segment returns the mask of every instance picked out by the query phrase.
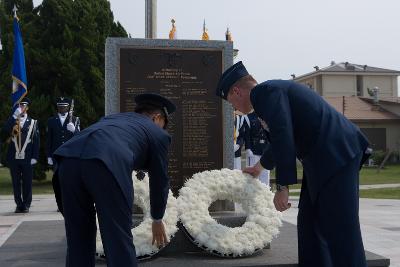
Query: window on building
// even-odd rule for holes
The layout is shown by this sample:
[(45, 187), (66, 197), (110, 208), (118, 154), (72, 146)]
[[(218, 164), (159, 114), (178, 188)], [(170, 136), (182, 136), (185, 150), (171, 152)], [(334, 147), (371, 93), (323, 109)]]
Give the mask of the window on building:
[(386, 151), (387, 146), (386, 145), (386, 128), (361, 128), (361, 131), (365, 134), (369, 141), (372, 148), (372, 149)]
[(357, 96), (363, 96), (363, 77), (361, 75), (357, 75), (356, 84), (357, 92)]

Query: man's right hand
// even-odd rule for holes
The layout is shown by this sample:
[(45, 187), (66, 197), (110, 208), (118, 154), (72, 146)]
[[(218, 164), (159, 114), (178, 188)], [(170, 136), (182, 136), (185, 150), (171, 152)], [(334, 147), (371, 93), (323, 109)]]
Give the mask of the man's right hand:
[(246, 151), (246, 157), (253, 157), (254, 155), (251, 149), (246, 149), (245, 153)]
[(154, 244), (159, 248), (161, 248), (167, 245), (169, 241), (166, 234), (164, 224), (161, 219), (158, 221), (153, 221), (152, 224), (152, 232), (153, 236), (152, 241), (153, 246)]
[(17, 118), (22, 112), (22, 111), (21, 107), (19, 107), (14, 111), (13, 116), (13, 118), (16, 119), (17, 119)]
[(247, 167), (242, 170), (244, 171), (242, 172), (247, 173), (253, 176), (254, 177), (258, 177), (262, 171), (263, 169), (263, 168), (260, 163), (261, 162), (257, 162), (257, 164), (256, 164), (252, 167)]
[(48, 163), (48, 165), (52, 166), (53, 165), (53, 161), (51, 157), (48, 157), (47, 161)]

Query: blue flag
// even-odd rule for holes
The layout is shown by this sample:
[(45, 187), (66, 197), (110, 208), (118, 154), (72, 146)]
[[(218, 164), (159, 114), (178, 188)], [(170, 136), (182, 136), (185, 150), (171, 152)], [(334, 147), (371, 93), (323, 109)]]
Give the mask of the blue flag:
[(14, 16), (13, 26), (14, 38), (14, 51), (13, 55), (12, 78), (12, 101), (13, 111), (17, 108), (19, 103), (22, 99), (27, 93), (27, 80), (25, 62), (24, 51), (22, 37), (18, 21), (18, 17)]

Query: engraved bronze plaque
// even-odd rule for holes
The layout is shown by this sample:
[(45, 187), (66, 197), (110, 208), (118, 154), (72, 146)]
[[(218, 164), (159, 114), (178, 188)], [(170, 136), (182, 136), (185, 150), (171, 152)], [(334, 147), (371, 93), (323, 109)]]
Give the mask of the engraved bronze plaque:
[(222, 101), (214, 95), (218, 80), (222, 72), (223, 50), (200, 49), (138, 48), (120, 48), (120, 112), (134, 111), (134, 95), (146, 92), (158, 93), (168, 98), (176, 104), (177, 110), (171, 117), (169, 121), (168, 130), (172, 137), (172, 141), (169, 153), (169, 173), (171, 180), (171, 188), (175, 195), (182, 186), (185, 180), (190, 178), (193, 174), (202, 171), (223, 168), (223, 152)]

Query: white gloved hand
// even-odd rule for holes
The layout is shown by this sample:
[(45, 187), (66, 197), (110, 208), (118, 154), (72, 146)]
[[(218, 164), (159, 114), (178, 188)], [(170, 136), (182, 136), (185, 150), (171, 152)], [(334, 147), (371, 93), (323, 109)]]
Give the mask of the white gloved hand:
[(37, 163), (37, 160), (32, 158), (31, 161), (31, 165), (33, 165)]
[(246, 156), (249, 157), (250, 157), (254, 156), (253, 152), (249, 149), (247, 149), (246, 152)]
[(67, 130), (73, 133), (75, 132), (75, 127), (73, 123), (71, 122), (67, 124)]
[(51, 157), (48, 157), (47, 161), (48, 163), (48, 165), (52, 166), (53, 165), (53, 161)]
[(13, 116), (13, 118), (16, 119), (17, 119), (17, 118), (22, 112), (22, 111), (21, 107), (19, 107), (14, 111)]
[(234, 152), (236, 152), (240, 147), (238, 144), (234, 144)]

